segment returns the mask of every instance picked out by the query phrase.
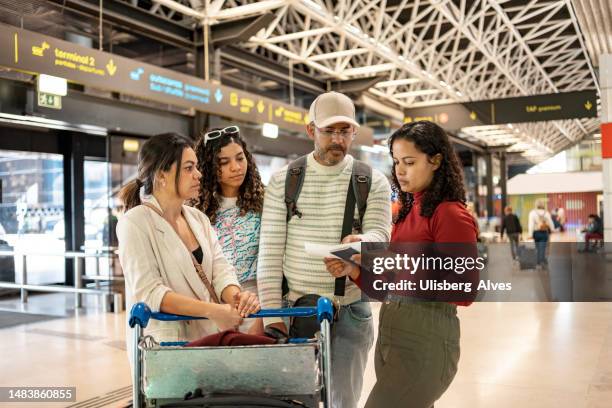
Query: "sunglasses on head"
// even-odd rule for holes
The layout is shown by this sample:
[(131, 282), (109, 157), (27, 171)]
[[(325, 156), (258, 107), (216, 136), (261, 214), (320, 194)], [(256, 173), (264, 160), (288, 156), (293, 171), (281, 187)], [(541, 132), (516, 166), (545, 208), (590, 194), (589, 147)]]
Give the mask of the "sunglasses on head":
[(206, 146), (207, 142), (213, 140), (217, 139), (224, 135), (230, 135), (239, 134), (240, 130), (238, 126), (230, 126), (222, 129), (210, 131), (204, 134), (204, 146)]

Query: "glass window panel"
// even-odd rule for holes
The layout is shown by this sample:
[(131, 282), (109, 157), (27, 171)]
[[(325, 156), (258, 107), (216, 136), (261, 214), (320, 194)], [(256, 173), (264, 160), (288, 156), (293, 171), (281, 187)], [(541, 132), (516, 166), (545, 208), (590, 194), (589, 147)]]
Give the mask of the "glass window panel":
[[(0, 208), (1, 239), (18, 252), (61, 253), (65, 250), (63, 160), (62, 155), (0, 150), (0, 177), (2, 189)], [(28, 257), (27, 262), (28, 283), (39, 284), (65, 282), (65, 266), (63, 257), (37, 255)], [(22, 265), (22, 257), (18, 256), (15, 260), (15, 270), (19, 271)], [(17, 272), (17, 281), (20, 282), (20, 274)]]

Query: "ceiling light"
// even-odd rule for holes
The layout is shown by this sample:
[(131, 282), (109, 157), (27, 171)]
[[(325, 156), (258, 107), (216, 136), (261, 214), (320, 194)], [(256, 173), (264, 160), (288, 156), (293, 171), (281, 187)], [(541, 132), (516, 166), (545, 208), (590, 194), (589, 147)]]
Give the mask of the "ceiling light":
[(123, 142), (123, 150), (127, 152), (138, 152), (139, 148), (139, 141), (135, 139), (124, 139)]
[(264, 123), (262, 127), (262, 135), (265, 137), (274, 139), (278, 138), (279, 130), (279, 129), (278, 125), (270, 123)]

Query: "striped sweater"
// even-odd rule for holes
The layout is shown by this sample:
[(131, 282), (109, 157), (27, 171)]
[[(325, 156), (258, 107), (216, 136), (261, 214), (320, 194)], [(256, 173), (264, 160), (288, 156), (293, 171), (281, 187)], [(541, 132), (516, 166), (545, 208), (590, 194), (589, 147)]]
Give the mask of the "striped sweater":
[[(262, 219), (257, 275), (257, 284), (262, 308), (281, 308), (282, 278), (284, 272), (289, 288), (289, 300), (293, 301), (302, 295), (315, 293), (324, 296), (333, 297), (334, 287), (334, 278), (327, 272), (322, 258), (308, 256), (304, 250), (304, 243), (335, 244), (340, 242), (345, 203), (354, 159), (348, 154), (342, 162), (334, 166), (326, 166), (319, 164), (310, 153), (307, 160), (307, 167), (303, 186), (297, 202), (297, 207), (303, 217), (293, 216), (287, 225), (286, 220), (286, 205), (284, 201), (287, 166), (273, 175), (266, 189)], [(391, 192), (388, 181), (382, 173), (373, 169), (371, 187), (364, 216), (362, 240), (372, 242), (389, 241), (391, 225), (390, 196)], [(360, 299), (360, 289), (348, 279), (343, 303), (350, 304)], [(281, 319), (265, 319), (266, 326)], [(354, 218), (359, 218), (356, 210)]]

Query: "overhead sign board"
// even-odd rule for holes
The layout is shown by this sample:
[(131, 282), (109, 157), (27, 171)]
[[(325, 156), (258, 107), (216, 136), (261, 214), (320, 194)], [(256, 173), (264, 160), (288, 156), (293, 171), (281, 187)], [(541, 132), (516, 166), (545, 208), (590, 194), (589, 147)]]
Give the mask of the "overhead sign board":
[[(305, 132), (305, 125), (308, 121), (307, 111), (301, 108), (191, 76), (145, 63), (85, 47), (69, 42), (11, 26), (0, 24), (0, 66), (37, 74), (42, 73), (64, 78), (73, 82), (132, 95), (169, 104), (195, 109), (200, 111), (248, 122), (263, 123), (273, 123), (284, 129), (300, 132)], [(364, 127), (359, 142), (371, 145), (372, 130)]]
[(452, 132), (456, 132), (460, 129), (466, 127), (481, 125), (483, 124), (479, 114), (471, 111), (461, 104), (450, 104), (410, 109), (405, 111), (404, 123), (419, 121), (424, 120), (430, 121), (435, 123), (447, 130)]
[(99, 51), (47, 36), (5, 25), (0, 25), (0, 65), (33, 73), (43, 73), (64, 78), (69, 81), (176, 105), (242, 120), (254, 122), (271, 122), (290, 130), (303, 131), (306, 120), (306, 111), (293, 106), (275, 101), (198, 78), (108, 53)]
[(597, 95), (595, 90), (586, 90), (584, 91), (569, 92), (500, 99), (466, 103), (465, 106), (471, 111), (479, 111), (483, 113), (488, 123), (497, 124), (531, 122), (597, 117)]
[(540, 95), (471, 102), (435, 106), (411, 109), (405, 110), (405, 123), (417, 119), (434, 121), (448, 130), (457, 130), (463, 127), (479, 125), (487, 125), (544, 121), (596, 117), (597, 113), (596, 101), (597, 95), (595, 90)]

